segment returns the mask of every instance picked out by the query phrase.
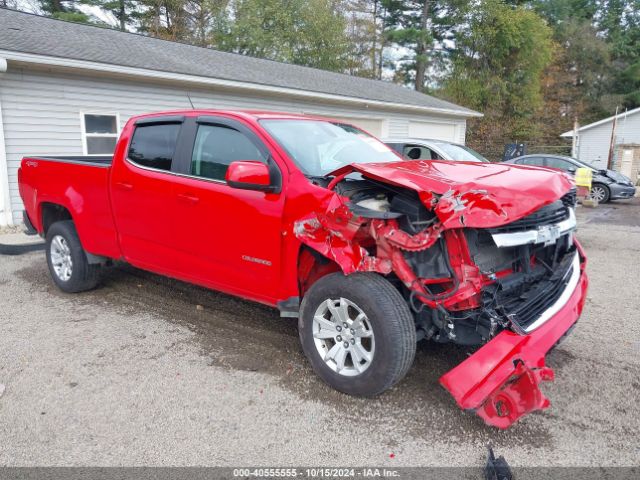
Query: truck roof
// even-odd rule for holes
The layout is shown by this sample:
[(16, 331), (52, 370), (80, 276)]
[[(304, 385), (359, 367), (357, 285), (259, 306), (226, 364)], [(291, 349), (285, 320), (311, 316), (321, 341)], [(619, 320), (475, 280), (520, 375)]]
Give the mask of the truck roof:
[(317, 115), (312, 115), (272, 111), (250, 110), (205, 109), (192, 109), (188, 110), (176, 110), (148, 113), (137, 115), (131, 118), (137, 119), (146, 118), (157, 116), (176, 115), (194, 116), (201, 115), (230, 115), (254, 120), (265, 119), (306, 119), (329, 120), (335, 121), (336, 119), (324, 117)]

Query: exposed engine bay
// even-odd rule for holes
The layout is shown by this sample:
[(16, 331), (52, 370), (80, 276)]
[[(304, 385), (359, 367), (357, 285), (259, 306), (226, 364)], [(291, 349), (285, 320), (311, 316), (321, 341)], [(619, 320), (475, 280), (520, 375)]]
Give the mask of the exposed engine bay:
[(334, 239), (324, 238), (330, 242), (346, 241), (353, 250), (354, 259), (360, 256), (362, 261), (354, 270), (374, 270), (389, 275), (403, 292), (415, 316), (418, 338), (469, 345), (481, 345), (506, 328), (522, 334), (539, 326), (542, 314), (557, 301), (575, 268), (576, 248), (573, 242), (575, 190), (525, 217), (495, 228), (465, 228), (445, 230), (435, 212), (423, 204), (417, 192), (372, 179), (352, 179), (344, 177), (330, 185), (341, 200), (329, 216), (304, 223), (305, 231), (297, 230), (302, 238), (328, 222), (337, 222)]

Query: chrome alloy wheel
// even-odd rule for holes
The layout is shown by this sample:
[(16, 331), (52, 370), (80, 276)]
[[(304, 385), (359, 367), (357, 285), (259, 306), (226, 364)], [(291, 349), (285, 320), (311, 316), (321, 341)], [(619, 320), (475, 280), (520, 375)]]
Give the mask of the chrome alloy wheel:
[(606, 192), (604, 188), (605, 187), (597, 186), (593, 186), (590, 194), (592, 199), (601, 202), (606, 198)]
[(51, 242), (50, 255), (51, 263), (57, 277), (63, 281), (67, 281), (71, 278), (73, 265), (69, 245), (65, 238), (60, 235), (55, 235)]
[(345, 298), (329, 299), (320, 304), (314, 315), (313, 322), (313, 335), (316, 349), (327, 366), (337, 373), (344, 376), (356, 376), (362, 373), (371, 365), (375, 351), (375, 343), (374, 334), (367, 316), (356, 304)]

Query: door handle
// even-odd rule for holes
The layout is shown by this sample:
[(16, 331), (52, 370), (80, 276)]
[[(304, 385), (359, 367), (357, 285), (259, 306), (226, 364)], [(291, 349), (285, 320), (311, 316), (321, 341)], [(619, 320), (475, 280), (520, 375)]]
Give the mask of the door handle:
[(133, 189), (133, 185), (128, 183), (118, 182), (115, 183), (115, 184), (119, 189), (127, 191), (131, 191)]
[(179, 200), (180, 200), (187, 203), (193, 204), (197, 204), (199, 201), (199, 197), (187, 194), (178, 194), (177, 196)]

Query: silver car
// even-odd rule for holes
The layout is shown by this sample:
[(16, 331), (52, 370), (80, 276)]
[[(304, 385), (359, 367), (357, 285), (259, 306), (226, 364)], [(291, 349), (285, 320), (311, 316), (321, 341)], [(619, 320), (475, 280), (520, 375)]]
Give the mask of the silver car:
[(391, 138), (381, 140), (405, 158), (416, 160), (440, 160), (457, 161), (480, 162), (490, 162), (484, 156), (464, 145), (440, 140), (430, 139), (406, 139)]

